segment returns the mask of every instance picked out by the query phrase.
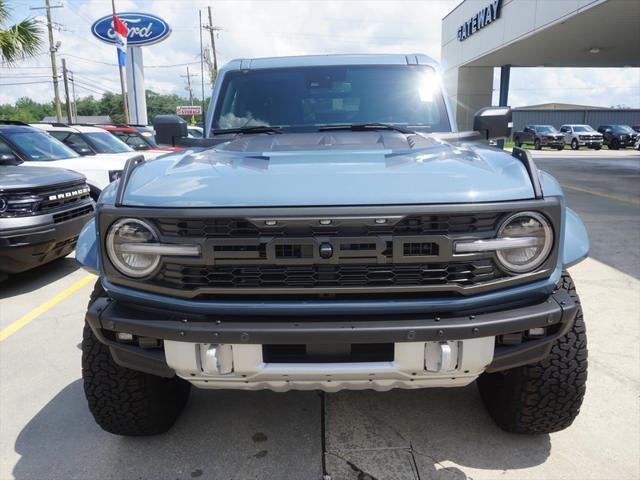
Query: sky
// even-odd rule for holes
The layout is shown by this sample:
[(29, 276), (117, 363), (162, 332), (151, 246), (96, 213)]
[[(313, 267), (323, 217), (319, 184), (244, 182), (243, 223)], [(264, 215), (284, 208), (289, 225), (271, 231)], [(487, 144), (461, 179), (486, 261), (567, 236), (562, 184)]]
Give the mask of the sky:
[[(172, 35), (161, 43), (144, 48), (146, 87), (160, 93), (175, 93), (186, 97), (186, 66), (190, 69), (196, 97), (201, 97), (199, 25), (198, 10), (203, 10), (203, 23), (207, 23), (207, 6), (213, 6), (213, 24), (219, 28), (215, 42), (219, 66), (234, 58), (333, 53), (423, 53), (440, 60), (441, 19), (458, 4), (460, 0), (341, 0), (116, 0), (117, 11), (138, 11), (157, 14), (172, 26)], [(640, 68), (513, 68), (511, 74), (509, 104), (514, 107), (550, 102), (573, 103), (609, 107), (613, 105), (640, 108)], [(52, 10), (55, 24), (55, 41), (61, 41), (57, 61), (64, 57), (74, 75), (78, 96), (94, 95), (98, 97), (105, 91), (120, 92), (115, 48), (96, 39), (90, 32), (90, 26), (96, 19), (111, 12), (111, 0), (51, 0), (52, 5), (59, 4), (63, 7)], [(26, 95), (37, 101), (50, 101), (53, 97), (49, 53), (45, 48), (37, 57), (21, 61), (11, 68), (0, 63), (0, 104), (12, 103)], [(32, 15), (44, 22), (44, 11), (29, 8), (44, 6), (44, 0), (8, 0), (13, 22)], [(209, 45), (208, 32), (204, 31), (205, 46)], [(498, 72), (496, 68), (494, 90), (498, 87)], [(212, 88), (205, 82), (205, 92)]]

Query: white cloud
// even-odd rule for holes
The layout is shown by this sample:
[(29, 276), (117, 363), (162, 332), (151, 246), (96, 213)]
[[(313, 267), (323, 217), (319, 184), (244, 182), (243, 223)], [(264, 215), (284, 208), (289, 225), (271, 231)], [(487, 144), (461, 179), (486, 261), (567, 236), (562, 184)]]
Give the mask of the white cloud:
[[(349, 1), (193, 0), (115, 0), (119, 11), (144, 11), (162, 16), (172, 27), (173, 33), (166, 41), (144, 49), (146, 87), (160, 92), (185, 95), (185, 67), (148, 68), (152, 66), (197, 62), (199, 57), (198, 9), (203, 10), (203, 22), (207, 23), (207, 4), (214, 7), (214, 23), (221, 28), (216, 43), (220, 65), (234, 58), (268, 56), (354, 52), (425, 53), (439, 60), (441, 19), (460, 1), (455, 0), (403, 1), (353, 0)], [(555, 101), (609, 106), (617, 103), (640, 108), (640, 69), (514, 69), (511, 74), (510, 103), (515, 106)], [(65, 30), (54, 33), (62, 43), (60, 57), (65, 56), (78, 81), (77, 94), (86, 95), (95, 92), (119, 90), (119, 81), (114, 48), (95, 39), (90, 32), (90, 24), (96, 19), (111, 12), (110, 0), (64, 0), (65, 7), (54, 11), (54, 20), (62, 24)], [(19, 63), (19, 69), (0, 68), (0, 103), (12, 103), (21, 96), (28, 96), (39, 101), (52, 100), (51, 83), (30, 83), (50, 81), (49, 57), (45, 51), (41, 56)], [(18, 4), (15, 8), (15, 19), (32, 14), (25, 5)], [(194, 91), (200, 96), (200, 78), (196, 77)], [(194, 63), (190, 72), (200, 74), (200, 66)], [(204, 32), (205, 45), (209, 44), (208, 32)], [(6, 85), (22, 81), (30, 85)]]

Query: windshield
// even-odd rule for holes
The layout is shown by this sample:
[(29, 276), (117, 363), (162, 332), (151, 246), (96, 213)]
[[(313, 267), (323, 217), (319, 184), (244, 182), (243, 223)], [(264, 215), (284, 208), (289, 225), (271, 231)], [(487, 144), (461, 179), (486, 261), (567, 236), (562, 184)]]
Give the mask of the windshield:
[(587, 125), (576, 125), (578, 126), (574, 126), (574, 131), (577, 132), (590, 132), (595, 131), (591, 126)]
[(84, 135), (98, 153), (121, 153), (134, 151), (123, 142), (106, 131), (104, 132), (99, 132), (85, 133)]
[(328, 125), (383, 123), (407, 127), (421, 132), (452, 131), (437, 77), (433, 68), (421, 66), (357, 65), (267, 69), (230, 72), (225, 75), (211, 125), (214, 130), (246, 127), (258, 125), (310, 131)]
[(45, 161), (65, 159), (79, 157), (77, 153), (59, 141), (44, 132), (29, 131), (31, 132), (21, 132), (5, 133), (6, 137), (15, 145), (20, 152), (27, 160), (38, 161)]
[(142, 135), (138, 132), (118, 131), (112, 131), (111, 133), (127, 145), (135, 150), (147, 150), (151, 148), (150, 143), (146, 142)]
[(616, 133), (634, 133), (633, 129), (630, 127), (626, 125), (621, 125), (617, 126), (614, 126), (613, 129)]
[(540, 126), (536, 126), (535, 128), (537, 132), (542, 133), (558, 133), (558, 131), (552, 126), (548, 126), (542, 125)]

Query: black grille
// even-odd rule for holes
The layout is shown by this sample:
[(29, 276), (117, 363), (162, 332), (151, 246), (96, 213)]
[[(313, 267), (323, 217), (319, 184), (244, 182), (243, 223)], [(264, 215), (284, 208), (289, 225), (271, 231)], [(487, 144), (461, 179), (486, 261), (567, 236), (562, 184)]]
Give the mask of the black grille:
[(502, 276), (490, 258), (469, 262), (398, 264), (289, 265), (284, 266), (266, 265), (221, 266), (188, 266), (176, 264), (165, 264), (155, 281), (168, 287), (192, 290), (198, 288), (231, 289), (237, 288), (254, 289), (362, 287), (425, 286), (456, 284), (463, 286), (472, 285), (488, 281)]
[(93, 212), (93, 205), (86, 205), (85, 206), (71, 210), (70, 210), (53, 215), (54, 223), (58, 223), (66, 221), (89, 214)]
[(493, 231), (502, 213), (491, 212), (466, 215), (462, 214), (444, 215), (415, 215), (406, 217), (396, 224), (368, 225), (363, 224), (349, 225), (323, 225), (310, 223), (302, 224), (284, 224), (273, 226), (259, 226), (243, 218), (202, 218), (190, 219), (162, 218), (156, 221), (162, 235), (170, 237), (199, 238), (250, 238), (264, 236), (298, 236), (354, 236), (377, 235), (417, 235), (440, 234), (473, 233)]
[[(90, 196), (89, 190), (86, 184), (80, 184), (69, 186), (53, 187), (49, 186), (43, 189), (34, 189), (27, 192), (8, 192), (3, 194), (7, 201), (7, 210), (3, 215), (7, 217), (21, 217), (40, 214), (81, 202)], [(69, 196), (65, 196), (68, 192)]]

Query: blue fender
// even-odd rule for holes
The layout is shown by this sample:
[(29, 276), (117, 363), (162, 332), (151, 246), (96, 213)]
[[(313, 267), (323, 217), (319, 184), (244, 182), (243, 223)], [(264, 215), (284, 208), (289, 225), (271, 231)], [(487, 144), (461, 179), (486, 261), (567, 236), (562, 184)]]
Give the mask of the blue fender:
[(586, 228), (579, 216), (569, 208), (565, 208), (564, 245), (562, 255), (563, 268), (567, 268), (576, 264), (583, 260), (588, 256), (590, 244)]
[(95, 220), (95, 218), (89, 221), (83, 228), (79, 236), (76, 248), (76, 261), (86, 270), (97, 275), (99, 274), (99, 257), (97, 235)]

